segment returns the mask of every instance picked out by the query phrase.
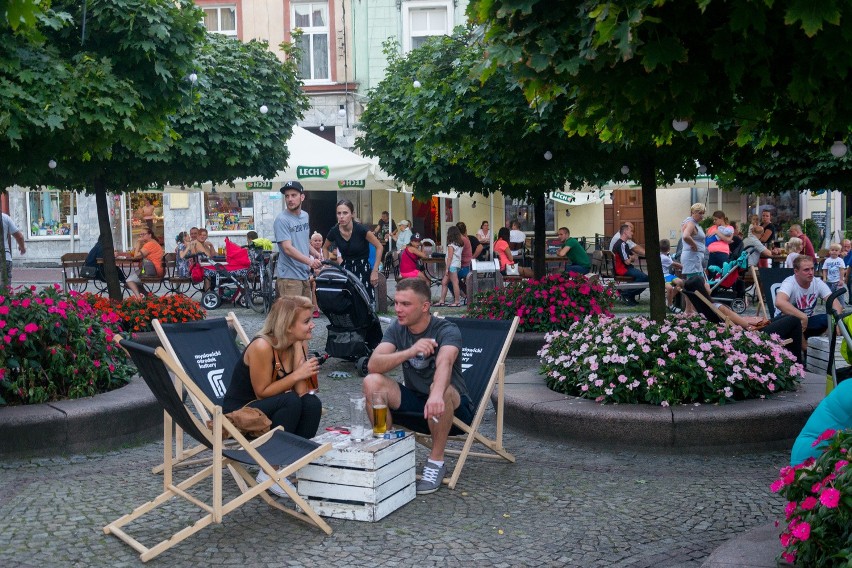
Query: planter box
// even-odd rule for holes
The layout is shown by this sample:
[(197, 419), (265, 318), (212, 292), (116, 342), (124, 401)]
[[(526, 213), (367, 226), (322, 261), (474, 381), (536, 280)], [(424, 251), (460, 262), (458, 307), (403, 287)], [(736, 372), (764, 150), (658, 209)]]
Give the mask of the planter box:
[(370, 439), (363, 442), (352, 442), (347, 435), (329, 432), (313, 438), (320, 443), (331, 442), (335, 448), (311, 464), (300, 469), (297, 473), (299, 494), (306, 498), (319, 515), (343, 519), (376, 522), (415, 498), (415, 448), (414, 435), (410, 433), (399, 439)]

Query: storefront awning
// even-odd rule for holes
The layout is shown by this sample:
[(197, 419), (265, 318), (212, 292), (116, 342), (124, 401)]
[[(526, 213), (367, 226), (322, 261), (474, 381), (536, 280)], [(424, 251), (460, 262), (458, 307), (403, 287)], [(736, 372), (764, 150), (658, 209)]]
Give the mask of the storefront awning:
[(551, 200), (562, 204), (578, 206), (603, 202), (611, 191), (601, 189), (590, 191), (553, 191), (550, 195)]

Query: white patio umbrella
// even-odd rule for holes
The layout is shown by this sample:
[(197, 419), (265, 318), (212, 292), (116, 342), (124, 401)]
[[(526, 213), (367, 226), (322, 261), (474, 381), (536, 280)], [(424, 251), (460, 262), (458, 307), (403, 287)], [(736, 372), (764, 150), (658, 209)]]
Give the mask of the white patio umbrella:
[[(307, 191), (322, 191), (391, 189), (396, 188), (393, 180), (382, 174), (377, 176), (378, 166), (371, 161), (320, 137), (296, 125), (287, 144), (290, 154), (287, 167), (279, 171), (270, 179), (255, 177), (236, 180), (234, 186), (237, 191), (275, 191), (284, 183), (293, 180), (299, 181)], [(212, 187), (211, 183), (205, 183), (201, 187), (185, 188), (190, 191), (211, 191)], [(169, 186), (168, 191), (181, 190)]]

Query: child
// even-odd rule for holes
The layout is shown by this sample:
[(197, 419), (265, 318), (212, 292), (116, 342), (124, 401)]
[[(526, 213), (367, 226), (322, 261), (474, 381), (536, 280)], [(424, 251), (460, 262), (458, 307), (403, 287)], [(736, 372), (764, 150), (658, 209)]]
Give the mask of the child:
[(784, 267), (788, 268), (792, 268), (794, 267), (793, 263), (795, 259), (801, 252), (803, 248), (803, 241), (797, 237), (791, 237), (786, 245), (787, 256)]
[(670, 250), (670, 243), (668, 239), (662, 239), (660, 242), (660, 255), (665, 284), (667, 308), (673, 313), (682, 313), (682, 309), (674, 305), (674, 298), (680, 291), (683, 285), (683, 281), (672, 273), (672, 269), (681, 269), (683, 265), (674, 261), (669, 254)]
[(836, 291), (840, 287), (842, 282), (845, 282), (845, 264), (842, 258), (840, 258), (840, 253), (842, 248), (839, 243), (830, 244), (829, 251), (829, 257), (823, 262), (822, 271), (822, 277), (824, 282), (828, 285), (832, 292)]
[[(447, 235), (447, 251), (446, 260), (447, 270), (442, 280), (441, 296), (439, 301), (436, 306), (458, 307), (462, 305), (460, 301), (460, 297), (458, 273), (461, 269), (461, 257), (463, 246), (461, 234), (459, 228), (453, 225), (448, 228)], [(448, 290), (448, 283), (451, 283), (455, 300), (454, 304), (446, 304), (445, 300)]]

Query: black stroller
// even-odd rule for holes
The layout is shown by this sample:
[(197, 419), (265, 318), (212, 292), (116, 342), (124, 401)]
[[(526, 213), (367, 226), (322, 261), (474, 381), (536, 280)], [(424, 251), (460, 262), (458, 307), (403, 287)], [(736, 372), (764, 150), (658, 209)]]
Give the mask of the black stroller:
[(329, 320), (326, 350), (329, 356), (357, 362), (357, 369), (363, 375), (367, 375), (367, 363), (369, 356), (381, 340), (383, 334), (380, 323), (364, 287), (355, 275), (339, 266), (324, 261), (324, 268), (315, 278), (318, 307)]

